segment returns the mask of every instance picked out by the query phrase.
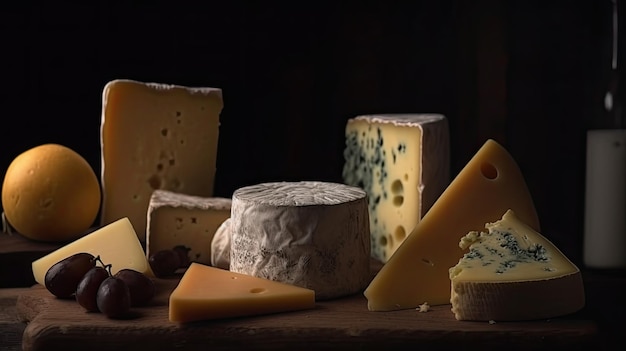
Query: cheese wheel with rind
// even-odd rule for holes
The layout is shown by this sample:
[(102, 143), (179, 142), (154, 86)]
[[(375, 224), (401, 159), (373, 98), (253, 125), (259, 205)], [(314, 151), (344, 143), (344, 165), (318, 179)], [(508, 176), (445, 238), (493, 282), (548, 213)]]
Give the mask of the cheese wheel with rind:
[(343, 184), (313, 181), (276, 182), (253, 185), (238, 189), (232, 194), (230, 271), (236, 272), (291, 284), (315, 290), (317, 300), (330, 299), (357, 293), (366, 286), (370, 278), (370, 236), (366, 194), (362, 189)]

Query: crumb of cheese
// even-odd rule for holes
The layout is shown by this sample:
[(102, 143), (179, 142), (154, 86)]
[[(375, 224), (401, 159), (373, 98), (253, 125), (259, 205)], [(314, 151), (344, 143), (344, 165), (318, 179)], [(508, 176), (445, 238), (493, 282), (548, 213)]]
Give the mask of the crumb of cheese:
[(430, 308), (429, 304), (426, 302), (422, 303), (424, 304), (419, 305), (416, 309), (417, 310), (420, 312), (428, 312)]

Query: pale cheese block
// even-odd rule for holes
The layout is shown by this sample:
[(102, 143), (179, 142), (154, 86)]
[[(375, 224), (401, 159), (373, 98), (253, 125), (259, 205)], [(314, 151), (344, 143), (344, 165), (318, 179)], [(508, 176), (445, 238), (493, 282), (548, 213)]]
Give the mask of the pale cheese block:
[(229, 217), (218, 227), (211, 242), (211, 264), (212, 266), (224, 269), (229, 270), (230, 266), (230, 261), (231, 231), (230, 226), (231, 222), (231, 218)]
[(315, 292), (309, 289), (233, 272), (193, 262), (185, 272), (177, 286), (170, 295), (168, 304), (169, 318), (170, 322), (184, 323), (197, 321), (277, 313), (291, 311), (311, 309), (315, 307)]
[(471, 231), (459, 243), (460, 248), (469, 250), (450, 271), (452, 312), (457, 320), (496, 321), (508, 321), (542, 319), (552, 318), (573, 313), (582, 309), (585, 304), (585, 295), (581, 271), (553, 243), (520, 220), (513, 211), (509, 210), (498, 221), (486, 224), (487, 231)]
[(222, 92), (219, 88), (190, 87), (133, 81), (120, 79), (107, 83), (103, 89), (101, 131), (101, 181), (103, 200), (101, 214), (101, 224), (107, 224), (123, 217), (129, 217), (141, 242), (145, 243), (146, 229), (146, 213), (153, 190), (162, 189), (198, 196), (209, 197), (213, 195), (219, 130), (219, 117), (223, 107)]
[(494, 140), (488, 139), (454, 179), (391, 258), (376, 275), (367, 288), (364, 293), (368, 301), (368, 309), (372, 311), (384, 311), (414, 308), (425, 302), (432, 306), (450, 303), (450, 291), (449, 268), (455, 265), (464, 252), (458, 246), (459, 240), (469, 232), (482, 229), (486, 223), (499, 219), (506, 210), (511, 209), (526, 223), (535, 230), (539, 230), (539, 221), (533, 200), (518, 165), (506, 149)]
[(372, 256), (382, 262), (386, 262), (414, 228), (450, 182), (449, 165), (450, 149), (448, 122), (444, 115), (436, 114), (384, 114), (359, 116), (348, 120), (345, 129), (346, 146), (344, 152), (343, 180), (345, 184), (362, 187), (367, 193), (369, 198), (369, 204)]
[(211, 242), (219, 226), (230, 216), (231, 198), (215, 197), (202, 197), (173, 192), (166, 190), (156, 190), (151, 194), (147, 215), (146, 257), (161, 250), (168, 250), (178, 246), (186, 247), (190, 261), (206, 264), (211, 264)]
[(317, 299), (321, 300), (341, 297), (362, 291), (370, 280), (370, 235), (366, 193), (362, 189), (343, 184), (314, 181), (276, 182), (256, 184), (237, 189), (232, 196), (231, 223), (230, 270), (236, 272), (299, 286), (315, 290)]
[(114, 274), (123, 269), (133, 269), (150, 276), (154, 276), (152, 272), (148, 261), (145, 255), (144, 250), (131, 223), (128, 218), (122, 218), (96, 230), (32, 262), (32, 271), (36, 282), (45, 286), (45, 274), (51, 266), (64, 259), (74, 254), (84, 252), (89, 253), (95, 256), (99, 256), (103, 263), (111, 265), (111, 273)]

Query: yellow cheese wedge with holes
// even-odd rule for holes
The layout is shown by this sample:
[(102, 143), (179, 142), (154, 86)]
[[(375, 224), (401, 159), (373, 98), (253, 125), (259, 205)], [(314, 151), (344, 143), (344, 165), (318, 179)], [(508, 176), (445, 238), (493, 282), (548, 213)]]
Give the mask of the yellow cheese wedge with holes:
[(185, 272), (179, 283), (170, 296), (169, 303), (169, 321), (182, 323), (223, 318), (258, 315), (315, 308), (315, 294), (314, 290), (229, 271), (193, 262)]
[(364, 293), (368, 301), (368, 309), (372, 311), (384, 311), (414, 308), (426, 302), (431, 305), (450, 304), (450, 290), (449, 269), (456, 264), (464, 252), (458, 245), (460, 239), (469, 232), (483, 229), (486, 223), (493, 222), (501, 217), (508, 209), (512, 209), (522, 220), (535, 230), (539, 231), (539, 221), (533, 201), (518, 165), (509, 153), (497, 142), (490, 139), (484, 144), (444, 191), (416, 227), (369, 284)]

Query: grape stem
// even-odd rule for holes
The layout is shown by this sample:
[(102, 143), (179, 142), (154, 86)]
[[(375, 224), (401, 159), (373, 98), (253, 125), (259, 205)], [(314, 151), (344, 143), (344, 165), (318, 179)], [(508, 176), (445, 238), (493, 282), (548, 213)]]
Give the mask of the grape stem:
[(111, 270), (112, 264), (104, 264), (104, 263), (100, 257), (100, 255), (99, 255), (94, 258), (97, 264), (99, 262), (102, 267), (108, 272), (109, 276), (112, 276), (112, 274)]

